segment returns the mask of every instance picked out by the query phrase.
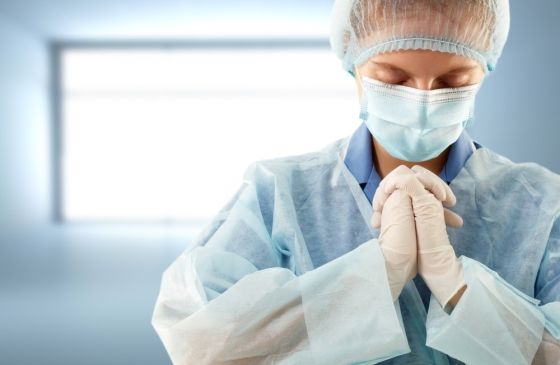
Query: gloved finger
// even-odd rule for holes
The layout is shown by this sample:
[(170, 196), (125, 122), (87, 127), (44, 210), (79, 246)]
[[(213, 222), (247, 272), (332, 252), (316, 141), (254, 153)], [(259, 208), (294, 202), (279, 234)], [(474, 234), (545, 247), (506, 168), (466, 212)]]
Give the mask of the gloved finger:
[(454, 194), (448, 185), (438, 176), (429, 170), (419, 165), (415, 165), (411, 169), (417, 176), (425, 185), (426, 189), (432, 191), (438, 200), (442, 201), (445, 206), (453, 206), (456, 202), (456, 198)]
[(418, 179), (420, 180), (427, 190), (431, 191), (436, 197), (436, 198), (442, 202), (444, 206), (449, 207), (453, 207), (456, 203), (456, 197), (455, 195), (447, 183), (446, 183), (438, 176), (429, 170), (419, 165), (414, 165), (411, 170), (416, 174)]
[(448, 195), (447, 191), (443, 185), (448, 185), (439, 179), (435, 179), (431, 176), (427, 174), (423, 171), (416, 169), (415, 173), (418, 180), (424, 185), (425, 189), (429, 191), (441, 202), (445, 201)]
[(444, 214), (445, 222), (448, 227), (456, 228), (460, 228), (462, 227), (464, 222), (463, 221), (462, 217), (457, 214), (446, 208), (444, 208)]
[[(455, 228), (459, 228), (463, 227), (463, 218), (456, 213), (444, 207), (443, 214), (445, 221), (445, 225), (449, 227)], [(371, 219), (371, 224), (373, 228), (381, 228), (381, 212), (373, 212)]]
[(383, 212), (377, 212), (380, 216), (380, 227), (390, 228), (395, 226), (410, 223), (414, 226), (414, 213), (411, 198), (403, 191), (399, 190), (395, 190), (395, 192), (389, 196), (383, 208)]
[(374, 213), (375, 212), (381, 212), (384, 205), (388, 198), (390, 194), (386, 193), (382, 185), (380, 184), (377, 188), (373, 198), (372, 204)]
[(414, 174), (407, 166), (401, 165), (388, 174), (386, 178), (382, 180), (375, 192), (372, 203), (374, 213), (372, 217), (371, 223), (374, 228), (378, 228), (380, 225), (380, 216), (384, 205), (390, 195), (384, 190), (387, 178), (397, 175), (408, 174)]
[(385, 189), (386, 183), (388, 181), (394, 176), (403, 175), (409, 175), (411, 176), (415, 174), (407, 167), (403, 165), (400, 165), (388, 174), (380, 183), (377, 188), (372, 201), (373, 213), (370, 222), (373, 228), (381, 228), (381, 219), (383, 208), (390, 197), (393, 194), (394, 190), (389, 193), (387, 193)]
[(378, 212), (374, 211), (370, 222), (373, 228), (379, 229), (381, 226), (381, 212)]
[[(448, 209), (444, 207), (444, 215), (446, 226), (454, 228), (461, 228), (464, 223), (462, 217)], [(381, 226), (381, 221), (382, 211), (374, 211), (370, 222), (373, 228), (379, 229)]]
[[(444, 207), (444, 217), (446, 226), (454, 228), (460, 228), (463, 226), (464, 222), (461, 216), (454, 212)], [(379, 228), (381, 224), (381, 213), (376, 213), (376, 217), (372, 217), (372, 224), (374, 228)]]
[(379, 185), (374, 195), (373, 200), (373, 214), (371, 220), (371, 224), (373, 228), (380, 228), (381, 224), (381, 216), (383, 208), (390, 195), (385, 192), (383, 188)]
[(402, 175), (394, 175), (385, 179), (386, 180), (383, 188), (385, 192), (390, 195), (397, 189), (405, 192), (411, 197), (415, 197), (420, 196), (426, 194), (427, 190), (425, 189), (423, 184), (418, 180), (415, 174), (406, 174)]

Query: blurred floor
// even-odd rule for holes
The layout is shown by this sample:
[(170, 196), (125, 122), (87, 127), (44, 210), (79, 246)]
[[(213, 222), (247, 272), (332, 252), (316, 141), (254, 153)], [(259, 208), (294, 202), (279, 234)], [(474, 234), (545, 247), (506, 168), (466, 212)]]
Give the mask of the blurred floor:
[(131, 227), (93, 228), (77, 227), (59, 227), (25, 235), (2, 236), (1, 241), (4, 245), (9, 240), (17, 241), (21, 248), (16, 252), (1, 257), (0, 304), (0, 364), (36, 365), (45, 364), (170, 364), (169, 359), (150, 323), (150, 319), (159, 288), (161, 275), (165, 269), (185, 248), (190, 235), (188, 231), (162, 227), (135, 228)]

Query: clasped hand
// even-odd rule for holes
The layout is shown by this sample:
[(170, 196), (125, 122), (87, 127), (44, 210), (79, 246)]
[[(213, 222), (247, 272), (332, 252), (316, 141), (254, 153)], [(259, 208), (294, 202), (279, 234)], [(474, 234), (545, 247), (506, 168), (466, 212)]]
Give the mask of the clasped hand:
[(419, 273), (439, 303), (445, 308), (449, 308), (451, 299), (466, 287), (462, 266), (456, 255), (447, 235), (446, 224), (452, 227), (461, 227), (463, 223), (461, 217), (445, 208), (454, 206), (457, 200), (448, 185), (432, 172), (420, 166), (415, 166), (411, 169), (405, 166), (400, 166), (385, 177), (377, 189), (373, 199), (373, 214), (371, 223), (373, 227), (380, 228), (379, 243), (384, 256), (392, 297), (396, 301), (405, 284)]

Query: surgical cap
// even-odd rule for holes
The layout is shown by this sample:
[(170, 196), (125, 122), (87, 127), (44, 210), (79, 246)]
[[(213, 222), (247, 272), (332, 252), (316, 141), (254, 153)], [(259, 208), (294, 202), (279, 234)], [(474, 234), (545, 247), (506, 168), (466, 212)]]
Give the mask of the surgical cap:
[(480, 63), (485, 72), (494, 71), (507, 39), (510, 21), (508, 0), (335, 0), (332, 16), (330, 44), (333, 50), (342, 61), (344, 68), (353, 75), (355, 66), (359, 66), (375, 55), (394, 51), (419, 49), (450, 53), (468, 57)]

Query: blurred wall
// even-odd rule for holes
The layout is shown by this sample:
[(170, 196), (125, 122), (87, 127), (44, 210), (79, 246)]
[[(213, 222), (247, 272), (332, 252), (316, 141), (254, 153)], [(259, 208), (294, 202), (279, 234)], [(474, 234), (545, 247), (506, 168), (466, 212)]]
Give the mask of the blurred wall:
[(511, 27), (508, 42), (494, 74), (487, 78), (478, 96), (475, 122), (470, 134), (480, 143), (517, 162), (534, 161), (560, 174), (560, 114), (558, 110), (560, 77), (560, 24), (557, 19), (560, 12), (560, 2), (553, 0), (545, 0), (540, 2), (520, 1), (510, 1), (511, 13)]
[(52, 222), (52, 148), (49, 100), (50, 94), (48, 44), (38, 36), (0, 16), (0, 286), (0, 364), (164, 364), (170, 362), (149, 322), (159, 287), (160, 276), (165, 268), (183, 249), (191, 234), (179, 227), (62, 225)]
[(0, 67), (0, 171), (0, 192), (2, 200), (0, 207), (0, 223), (3, 233), (10, 231), (18, 231), (21, 226), (28, 223), (46, 222), (49, 212), (50, 199), (49, 166), (49, 139), (48, 78), (48, 54), (46, 44), (36, 36), (27, 32), (13, 24), (3, 17), (0, 17), (0, 44), (1, 48)]

